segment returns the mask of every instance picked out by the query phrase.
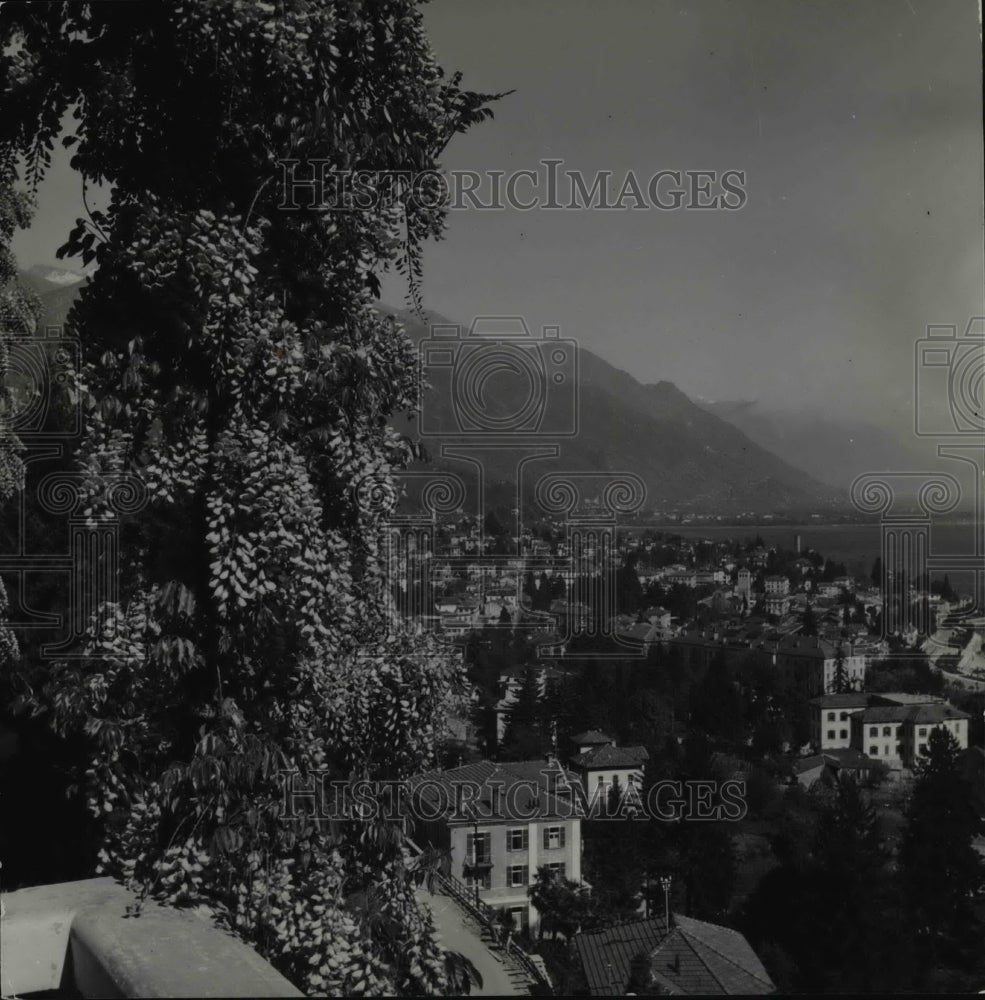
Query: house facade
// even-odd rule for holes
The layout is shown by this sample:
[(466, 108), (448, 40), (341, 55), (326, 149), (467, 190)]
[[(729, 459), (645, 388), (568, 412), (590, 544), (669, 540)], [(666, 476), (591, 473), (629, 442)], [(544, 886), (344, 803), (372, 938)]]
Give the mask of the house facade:
[(418, 846), (429, 846), (447, 852), (444, 875), (461, 883), (482, 902), (509, 913), (516, 928), (537, 928), (540, 916), (530, 901), (529, 890), (542, 866), (559, 876), (581, 884), (581, 821), (564, 786), (579, 779), (555, 761), (537, 761), (498, 763), (483, 761), (453, 769), (430, 771), (411, 779), (411, 834)]
[(864, 684), (867, 656), (848, 641), (840, 644), (815, 636), (790, 635), (785, 637), (773, 647), (774, 662), (778, 668), (789, 671), (807, 695), (811, 697), (835, 693), (838, 683), (838, 659), (842, 658), (844, 686), (850, 691), (861, 691)]
[(828, 694), (813, 698), (810, 703), (811, 742), (817, 752), (852, 749), (895, 770), (912, 767), (926, 752), (927, 741), (933, 728), (940, 727), (950, 731), (961, 748), (967, 748), (969, 716), (941, 699), (932, 696), (899, 693), (861, 694)]
[(868, 708), (872, 696), (859, 692), (858, 693), (830, 694), (812, 698), (809, 704), (811, 743), (819, 751), (848, 748), (852, 745), (852, 716)]
[(937, 727), (950, 732), (962, 750), (968, 748), (968, 727), (970, 716), (945, 702), (936, 701), (928, 704), (901, 704), (873, 706), (858, 714), (853, 720), (854, 745), (875, 760), (879, 760), (892, 769), (911, 768), (926, 754), (930, 733)]
[(644, 767), (649, 754), (643, 746), (618, 747), (612, 738), (600, 731), (590, 731), (575, 735), (572, 740), (577, 752), (568, 760), (569, 768), (579, 776), (587, 799), (598, 798), (600, 802), (616, 783), (624, 790), (631, 786), (642, 788)]

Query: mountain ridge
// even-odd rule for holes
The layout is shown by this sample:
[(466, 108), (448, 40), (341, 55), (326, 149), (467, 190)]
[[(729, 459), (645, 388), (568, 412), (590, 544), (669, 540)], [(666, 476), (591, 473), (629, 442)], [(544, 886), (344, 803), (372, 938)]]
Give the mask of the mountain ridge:
[[(648, 496), (644, 509), (676, 510), (715, 515), (746, 513), (802, 513), (847, 508), (847, 498), (758, 445), (734, 425), (699, 406), (670, 380), (645, 385), (584, 347), (578, 349), (580, 426), (578, 437), (562, 438), (559, 459), (537, 464), (544, 471), (635, 473), (646, 483)], [(418, 344), (428, 336), (428, 324), (455, 325), (436, 313), (426, 313), (426, 321), (408, 311), (378, 306), (380, 312), (400, 321), (411, 340)], [(512, 470), (506, 457), (493, 449), (484, 461), (487, 480), (496, 485), (508, 484)], [(438, 411), (437, 423), (445, 427), (455, 423), (449, 400), (438, 398), (433, 389), (425, 393), (423, 407), (434, 406)], [(436, 466), (450, 471), (454, 464), (440, 458), (441, 446), (454, 442), (454, 435), (424, 437), (425, 446), (438, 460)], [(498, 407), (503, 413), (517, 412), (523, 404), (517, 401), (515, 393)], [(524, 487), (521, 502), (529, 505), (531, 491)], [(508, 382), (503, 393), (511, 393)]]
[[(578, 436), (561, 438), (558, 459), (536, 462), (536, 474), (522, 484), (520, 504), (531, 506), (535, 479), (547, 472), (635, 474), (646, 483), (647, 496), (643, 511), (671, 512), (675, 511), (722, 515), (745, 513), (801, 513), (847, 509), (847, 498), (765, 447), (732, 423), (698, 404), (668, 379), (645, 385), (584, 347), (577, 348), (579, 424)], [(21, 276), (40, 295), (44, 311), (43, 325), (62, 325), (84, 281), (50, 281), (45, 273), (52, 268), (36, 268)], [(505, 448), (482, 453), (488, 502), (512, 507), (516, 502), (516, 456), (508, 457)], [(395, 415), (394, 424), (420, 440), (432, 458), (431, 468), (467, 475), (467, 466), (441, 457), (442, 446), (451, 443), (455, 437), (422, 435), (414, 426), (417, 414)], [(415, 345), (428, 336), (431, 324), (456, 325), (436, 312), (426, 312), (426, 321), (411, 312), (380, 304), (377, 311), (398, 320)], [(423, 401), (442, 427), (455, 425), (452, 399), (439, 397), (433, 389), (426, 391)], [(489, 397), (490, 411), (508, 415), (522, 406), (513, 386), (500, 384), (501, 397)]]

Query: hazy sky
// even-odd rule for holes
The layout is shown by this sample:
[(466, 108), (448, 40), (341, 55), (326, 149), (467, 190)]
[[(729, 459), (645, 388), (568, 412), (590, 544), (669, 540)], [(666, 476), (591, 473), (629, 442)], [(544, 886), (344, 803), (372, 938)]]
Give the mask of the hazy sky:
[[(548, 323), (644, 381), (670, 379), (690, 394), (712, 399), (746, 399), (869, 416), (885, 424), (910, 425), (913, 345), (928, 323), (963, 324), (983, 306), (982, 87), (978, 0), (706, 0), (672, 3), (633, 0), (434, 0), (425, 11), (439, 60), (474, 89), (517, 92), (498, 103), (495, 119), (454, 140), (444, 158), (446, 168), (509, 171), (536, 167), (542, 158), (562, 159), (565, 169), (649, 177), (660, 170), (745, 170), (748, 201), (740, 211), (453, 211), (446, 240), (426, 253), (425, 305), (458, 321), (483, 313), (522, 314), (533, 328)], [(75, 211), (78, 187), (61, 162), (44, 191), (35, 229), (16, 243), (23, 264), (49, 262)], [(386, 299), (401, 305), (404, 290), (397, 280), (386, 282)]]
[(517, 90), (496, 107), (496, 118), (452, 142), (444, 162), (449, 168), (519, 169), (547, 157), (563, 159), (566, 167), (650, 176), (659, 169), (742, 169), (747, 173), (748, 203), (739, 212), (456, 212), (450, 220), (447, 242), (427, 253), (426, 303), (457, 320), (482, 312), (518, 312), (533, 325), (559, 323), (564, 332), (644, 381), (671, 379), (687, 392), (714, 399), (753, 398), (886, 415), (896, 409), (909, 424), (913, 343), (928, 323), (960, 323), (983, 311), (981, 54), (977, 0), (755, 0), (676, 2), (561, 0), (436, 0), (427, 10), (438, 58), (478, 90)]

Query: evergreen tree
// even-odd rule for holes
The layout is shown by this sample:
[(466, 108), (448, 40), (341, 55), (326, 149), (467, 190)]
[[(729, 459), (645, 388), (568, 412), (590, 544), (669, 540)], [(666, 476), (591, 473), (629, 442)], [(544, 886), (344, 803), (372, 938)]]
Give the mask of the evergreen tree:
[(982, 862), (971, 844), (978, 831), (978, 820), (969, 804), (967, 783), (962, 779), (959, 763), (959, 746), (953, 736), (943, 727), (934, 727), (928, 739), (926, 756), (916, 767), (916, 779), (906, 816), (906, 826), (901, 846), (899, 860), (905, 898), (916, 935), (918, 953), (926, 969), (941, 963), (967, 968), (980, 961), (982, 924), (974, 901), (985, 883)]
[(742, 735), (742, 713), (741, 698), (732, 677), (723, 649), (715, 657), (694, 692), (691, 703), (691, 722), (714, 740), (728, 744), (736, 742)]
[(883, 584), (883, 566), (881, 556), (880, 556), (875, 559), (870, 576), (873, 585), (877, 588), (881, 588)]
[(779, 808), (793, 827), (777, 830), (789, 843), (789, 849), (773, 844), (783, 863), (762, 879), (745, 908), (742, 923), (754, 944), (760, 944), (764, 953), (780, 952), (786, 989), (816, 993), (863, 993), (908, 988), (912, 970), (899, 917), (899, 902), (887, 863), (888, 856), (878, 816), (853, 779), (845, 775), (823, 797), (792, 789)]
[(523, 591), (522, 592), (524, 597), (528, 598), (532, 609), (536, 610), (538, 590), (535, 581), (534, 575), (532, 571), (528, 570), (524, 577)]
[(846, 664), (846, 659), (842, 645), (839, 643), (836, 649), (834, 670), (833, 675), (833, 686), (834, 692), (839, 694), (846, 693), (851, 689), (851, 683)]
[(522, 760), (541, 757), (545, 754), (550, 740), (541, 727), (540, 694), (536, 671), (533, 666), (528, 666), (525, 671), (523, 683), (516, 703), (511, 709), (504, 733), (500, 757), (506, 760)]
[(812, 605), (808, 602), (805, 609), (801, 631), (802, 635), (810, 637), (818, 635), (816, 616)]

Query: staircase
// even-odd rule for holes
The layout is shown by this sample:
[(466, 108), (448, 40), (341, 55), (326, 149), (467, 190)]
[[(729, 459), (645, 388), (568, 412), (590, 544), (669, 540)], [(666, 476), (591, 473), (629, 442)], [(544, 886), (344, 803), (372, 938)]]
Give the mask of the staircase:
[[(475, 935), (480, 938), (486, 949), (501, 967), (513, 988), (514, 995), (530, 994), (535, 986), (540, 995), (553, 995), (553, 988), (545, 965), (541, 956), (528, 954), (515, 940), (511, 939), (507, 950), (500, 925), (497, 921), (500, 911), (476, 897), (476, 893), (452, 875), (433, 872), (433, 889), (451, 898), (462, 912), (463, 923), (470, 925)], [(421, 854), (420, 848), (408, 839), (407, 844), (414, 853)]]

